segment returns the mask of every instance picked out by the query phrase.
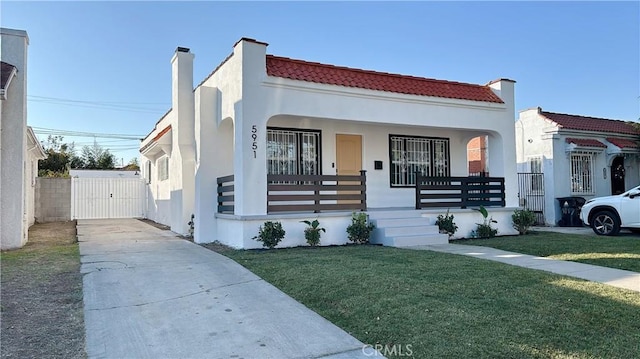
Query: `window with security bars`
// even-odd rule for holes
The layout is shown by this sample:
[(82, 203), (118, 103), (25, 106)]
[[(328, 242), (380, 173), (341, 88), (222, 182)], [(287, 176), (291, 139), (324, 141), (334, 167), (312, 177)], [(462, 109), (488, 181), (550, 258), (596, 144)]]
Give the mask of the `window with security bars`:
[(320, 131), (309, 130), (267, 128), (267, 166), (268, 174), (314, 175), (320, 173)]
[(529, 169), (532, 174), (537, 174), (531, 176), (531, 188), (532, 192), (543, 192), (543, 187), (542, 166), (542, 157), (532, 157), (528, 159), (529, 165)]
[(450, 162), (449, 139), (443, 138), (409, 137), (410, 136), (390, 135), (390, 179), (391, 187), (413, 187), (416, 183), (416, 174), (420, 174), (424, 176), (434, 176), (445, 177), (450, 175)]
[(594, 194), (593, 179), (594, 168), (593, 167), (593, 154), (578, 153), (574, 153), (570, 155), (571, 169), (571, 194)]

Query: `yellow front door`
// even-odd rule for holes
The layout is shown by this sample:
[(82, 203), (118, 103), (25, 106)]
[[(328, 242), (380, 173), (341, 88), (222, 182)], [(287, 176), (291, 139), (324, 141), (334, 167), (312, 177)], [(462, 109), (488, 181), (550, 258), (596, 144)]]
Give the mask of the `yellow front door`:
[[(336, 134), (336, 175), (360, 175), (360, 171), (362, 170), (362, 135), (356, 135)], [(338, 203), (357, 203), (357, 201), (342, 200)], [(357, 194), (360, 192), (347, 191), (343, 191), (340, 193), (349, 194)], [(358, 184), (355, 182), (342, 182), (339, 184)]]

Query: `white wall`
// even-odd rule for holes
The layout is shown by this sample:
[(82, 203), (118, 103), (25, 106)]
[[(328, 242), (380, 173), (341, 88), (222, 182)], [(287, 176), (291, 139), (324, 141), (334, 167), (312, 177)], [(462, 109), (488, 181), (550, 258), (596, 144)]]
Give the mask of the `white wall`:
[(0, 159), (2, 171), (0, 178), (1, 185), (0, 190), (0, 220), (1, 226), (0, 249), (6, 249), (22, 247), (27, 241), (28, 230), (28, 221), (25, 214), (25, 183), (26, 141), (27, 109), (26, 105), (27, 87), (27, 57), (28, 37), (26, 31), (0, 28), (1, 44), (1, 60), (16, 67), (17, 71), (6, 92), (7, 99), (2, 101), (0, 118), (2, 153)]

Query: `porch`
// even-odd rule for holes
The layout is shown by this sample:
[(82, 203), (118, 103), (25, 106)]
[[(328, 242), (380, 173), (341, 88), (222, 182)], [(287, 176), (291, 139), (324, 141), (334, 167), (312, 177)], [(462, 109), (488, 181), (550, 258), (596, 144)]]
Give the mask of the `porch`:
[[(498, 221), (496, 225), (500, 234), (514, 234), (510, 217), (514, 209), (505, 207), (504, 179), (492, 177), (419, 177), (419, 185), (415, 187), (415, 203), (408, 203), (406, 207), (372, 208), (367, 207), (367, 183), (366, 170), (358, 176), (317, 175), (267, 175), (267, 215), (234, 215), (234, 176), (221, 177), (217, 179), (218, 205), (216, 217), (220, 229), (230, 237), (238, 238), (238, 242), (230, 245), (240, 248), (260, 248), (260, 243), (247, 239), (247, 234), (257, 233), (258, 227), (268, 220), (281, 222), (287, 233), (281, 247), (306, 246), (303, 235), (304, 225), (299, 221), (317, 218), (327, 231), (322, 236), (321, 245), (341, 245), (347, 243), (345, 230), (351, 220), (351, 213), (358, 211), (365, 212), (376, 227), (371, 239), (371, 243), (399, 247), (448, 243), (447, 235), (440, 234), (436, 225), (437, 216), (448, 211), (453, 214), (459, 229), (454, 238), (467, 238), (482, 220), (481, 215), (472, 209), (481, 205), (488, 208), (491, 216)], [(242, 228), (244, 236), (240, 235), (238, 226)]]
[[(366, 170), (361, 170), (359, 175), (267, 175), (267, 214), (286, 212), (317, 213), (329, 211), (367, 211), (367, 197)], [(505, 207), (505, 194), (504, 177), (484, 177), (478, 176), (460, 177), (418, 176), (414, 187), (415, 195), (414, 208), (418, 210), (426, 208), (452, 208)], [(217, 178), (217, 213), (234, 214), (234, 175)]]

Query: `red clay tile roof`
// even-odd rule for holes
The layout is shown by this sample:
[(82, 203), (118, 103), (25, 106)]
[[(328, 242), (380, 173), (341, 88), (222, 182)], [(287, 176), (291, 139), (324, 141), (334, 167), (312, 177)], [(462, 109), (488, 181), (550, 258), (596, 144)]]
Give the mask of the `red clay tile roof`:
[(541, 115), (554, 122), (561, 127), (566, 129), (588, 131), (627, 134), (636, 134), (640, 135), (640, 131), (636, 130), (630, 123), (624, 121), (607, 119), (582, 116), (539, 111)]
[(571, 138), (566, 138), (565, 142), (575, 144), (579, 146), (588, 147), (593, 147), (606, 148), (607, 146), (601, 142), (597, 140), (593, 139)]
[(350, 68), (292, 59), (283, 57), (267, 55), (266, 59), (267, 73), (270, 76), (310, 82), (399, 93), (416, 95), (489, 102), (496, 103), (503, 103), (502, 99), (498, 96), (487, 86), (439, 80)]
[(607, 137), (606, 140), (611, 143), (620, 148), (640, 148), (640, 146), (637, 141), (634, 141), (629, 139), (617, 138)]
[(8, 63), (0, 61), (0, 89), (5, 90), (11, 74), (15, 68), (16, 67)]

